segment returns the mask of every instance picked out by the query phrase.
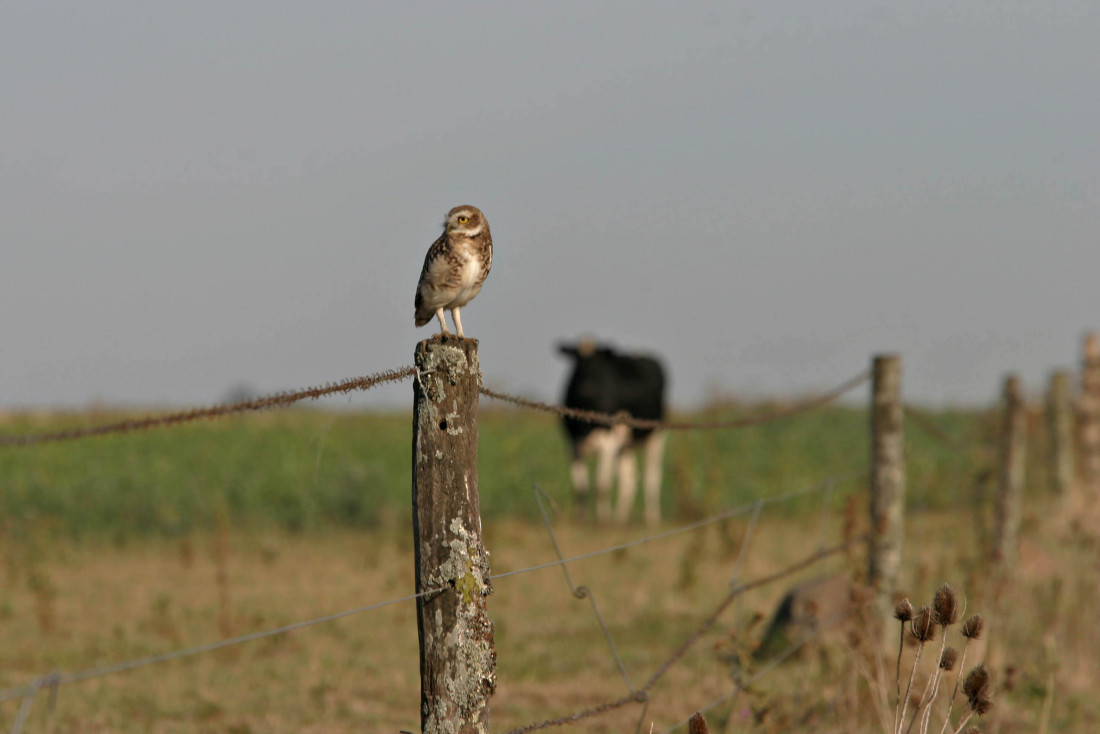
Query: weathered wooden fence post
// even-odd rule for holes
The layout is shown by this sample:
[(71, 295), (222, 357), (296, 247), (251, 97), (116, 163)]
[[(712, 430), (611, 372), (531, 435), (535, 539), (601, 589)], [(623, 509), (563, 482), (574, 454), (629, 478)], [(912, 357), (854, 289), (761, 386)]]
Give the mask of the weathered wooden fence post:
[(483, 544), (478, 489), (477, 462), (478, 419), (477, 409), (481, 376), (476, 340), (438, 337), (418, 343), (415, 354), (412, 499), (417, 593), (429, 592), (417, 599), (421, 681), (421, 725), (423, 734), (483, 734), (489, 730), (489, 699), (496, 687), (494, 630), (486, 609), (486, 598), (491, 592), (489, 555)]
[(1003, 410), (999, 480), (994, 502), (993, 558), (1005, 570), (1012, 568), (1015, 562), (1018, 543), (1018, 532), (1022, 514), (1022, 498), (1026, 468), (1026, 456), (1027, 418), (1019, 379), (1014, 374), (1005, 378), (1003, 393)]
[(1081, 476), (1085, 497), (1090, 501), (1100, 500), (1100, 336), (1095, 332), (1086, 333), (1084, 344), (1081, 381), (1082, 385), (1079, 408), (1080, 422)]
[(1071, 394), (1071, 374), (1063, 369), (1051, 373), (1047, 397), (1049, 482), (1051, 487), (1058, 496), (1064, 499), (1071, 494), (1075, 476), (1074, 442)]
[(903, 423), (903, 405), (901, 395), (901, 358), (895, 355), (879, 355), (874, 358), (873, 369), (871, 423), (872, 440), (871, 495), (870, 501), (871, 531), (868, 564), (868, 583), (876, 592), (876, 616), (885, 626), (893, 609), (893, 598), (899, 578), (904, 538), (905, 469)]

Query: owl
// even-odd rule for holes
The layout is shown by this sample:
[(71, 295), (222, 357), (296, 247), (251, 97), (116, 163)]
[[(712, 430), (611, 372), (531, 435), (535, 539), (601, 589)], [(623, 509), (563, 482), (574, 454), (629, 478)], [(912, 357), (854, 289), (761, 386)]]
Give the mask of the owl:
[(431, 246), (426, 255), (415, 296), (415, 326), (420, 327), (428, 323), (434, 315), (439, 319), (443, 336), (450, 333), (444, 318), (444, 310), (450, 310), (458, 336), (464, 338), (459, 309), (469, 303), (480, 291), (492, 265), (492, 241), (489, 226), (483, 214), (477, 207), (465, 205), (453, 208), (448, 212), (444, 225), (444, 232)]

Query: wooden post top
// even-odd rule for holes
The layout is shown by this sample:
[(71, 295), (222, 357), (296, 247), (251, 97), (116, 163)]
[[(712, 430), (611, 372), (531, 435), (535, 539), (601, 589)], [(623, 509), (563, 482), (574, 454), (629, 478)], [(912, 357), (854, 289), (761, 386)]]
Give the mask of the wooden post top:
[(1083, 355), (1086, 362), (1100, 362), (1100, 335), (1096, 332), (1086, 332), (1084, 340)]

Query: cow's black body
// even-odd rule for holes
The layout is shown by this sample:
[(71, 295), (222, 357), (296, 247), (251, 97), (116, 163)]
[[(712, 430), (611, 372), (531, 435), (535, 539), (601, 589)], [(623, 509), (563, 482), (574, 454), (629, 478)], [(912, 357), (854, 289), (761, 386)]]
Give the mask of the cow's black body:
[[(567, 386), (563, 402), (567, 407), (612, 414), (624, 411), (636, 418), (663, 420), (665, 414), (664, 397), (665, 381), (663, 369), (657, 360), (648, 356), (634, 356), (620, 354), (607, 347), (596, 347), (586, 357), (578, 353), (578, 347), (562, 345), (559, 350), (575, 359), (574, 369)], [(564, 427), (574, 446), (601, 425), (566, 417), (563, 421)], [(651, 433), (651, 429), (636, 429), (632, 433), (633, 442), (641, 441)]]
[[(665, 413), (665, 374), (660, 362), (653, 357), (622, 354), (607, 346), (582, 343), (578, 345), (561, 345), (558, 350), (574, 360), (574, 368), (567, 385), (563, 403), (568, 407), (610, 414), (625, 412), (636, 418), (663, 420)], [(609, 485), (616, 468), (610, 462), (619, 462), (620, 488), (619, 520), (626, 520), (635, 490), (633, 449), (644, 446), (646, 457), (646, 518), (655, 523), (659, 518), (658, 498), (664, 433), (650, 429), (627, 429), (621, 426), (610, 427), (566, 416), (562, 424), (571, 444), (574, 462), (573, 475), (575, 488), (580, 496), (588, 492), (586, 457), (597, 454), (597, 490), (600, 495), (599, 514), (605, 520), (610, 511)]]

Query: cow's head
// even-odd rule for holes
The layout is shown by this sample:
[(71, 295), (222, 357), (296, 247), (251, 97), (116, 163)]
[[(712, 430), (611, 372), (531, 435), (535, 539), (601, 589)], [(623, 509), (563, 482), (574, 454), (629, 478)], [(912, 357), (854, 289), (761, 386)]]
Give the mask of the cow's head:
[(593, 339), (585, 338), (574, 344), (564, 343), (559, 343), (558, 348), (558, 352), (575, 360), (586, 359), (598, 355), (604, 356), (612, 354), (613, 350), (606, 346), (597, 344)]

